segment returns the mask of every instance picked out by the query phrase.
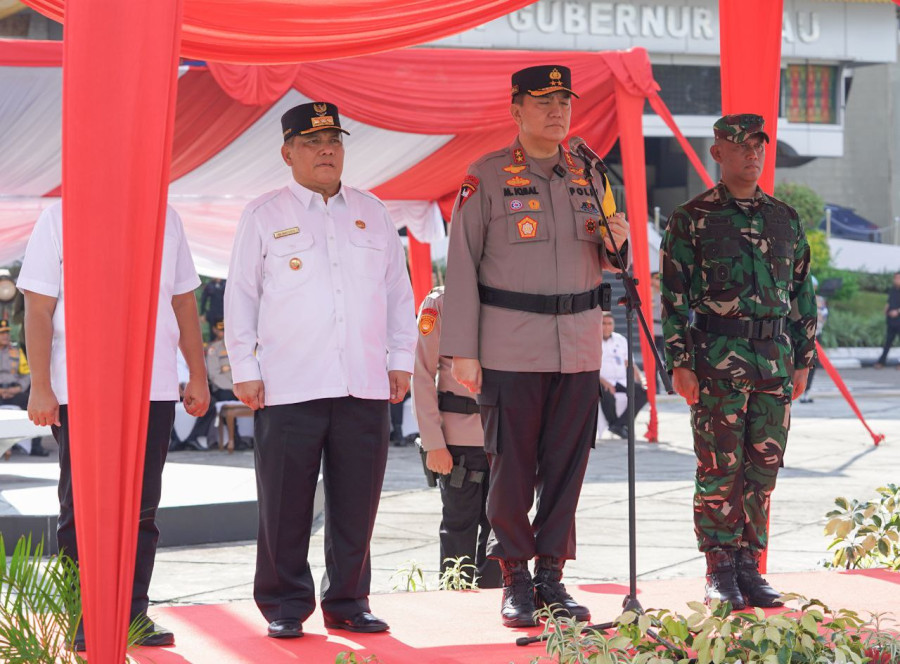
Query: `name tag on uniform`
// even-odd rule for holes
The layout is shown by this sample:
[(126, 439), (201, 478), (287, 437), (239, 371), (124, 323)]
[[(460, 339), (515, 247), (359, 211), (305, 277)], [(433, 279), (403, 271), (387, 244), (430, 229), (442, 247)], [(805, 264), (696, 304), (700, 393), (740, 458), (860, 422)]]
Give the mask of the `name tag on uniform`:
[(299, 227), (293, 227), (286, 229), (280, 230), (273, 233), (275, 240), (283, 237), (292, 235), (300, 233)]

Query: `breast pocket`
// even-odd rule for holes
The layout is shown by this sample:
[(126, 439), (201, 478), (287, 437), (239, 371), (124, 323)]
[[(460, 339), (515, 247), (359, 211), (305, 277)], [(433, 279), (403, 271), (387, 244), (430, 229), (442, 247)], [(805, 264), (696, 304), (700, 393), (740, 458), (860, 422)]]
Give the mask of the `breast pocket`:
[(716, 234), (709, 234), (703, 238), (701, 245), (703, 278), (707, 285), (709, 291), (717, 292), (731, 289), (741, 281), (740, 268), (740, 240), (735, 237), (716, 237)]
[(367, 231), (360, 231), (350, 233), (350, 251), (351, 267), (354, 272), (362, 276), (376, 278), (384, 276), (386, 271), (386, 253), (388, 238), (384, 235)]
[(522, 244), (534, 242), (546, 241), (550, 236), (542, 210), (530, 210), (526, 212), (510, 214), (506, 218), (508, 241), (512, 244)]
[(265, 282), (276, 290), (289, 289), (306, 283), (311, 277), (316, 267), (316, 258), (314, 254), (314, 237), (309, 232), (272, 240), (268, 248), (265, 263)]
[(791, 284), (793, 267), (793, 250), (792, 243), (788, 240), (772, 240), (770, 248), (770, 258), (769, 263), (771, 267), (773, 280), (777, 288), (784, 290), (788, 290)]

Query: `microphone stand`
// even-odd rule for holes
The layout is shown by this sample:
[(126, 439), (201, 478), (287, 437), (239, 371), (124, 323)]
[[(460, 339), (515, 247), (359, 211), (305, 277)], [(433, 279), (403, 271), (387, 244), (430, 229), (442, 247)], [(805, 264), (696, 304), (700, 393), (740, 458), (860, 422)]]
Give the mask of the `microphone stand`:
[[(617, 303), (626, 307), (627, 358), (628, 364), (626, 388), (628, 400), (628, 418), (629, 422), (627, 444), (629, 525), (629, 592), (622, 601), (623, 611), (632, 611), (639, 614), (645, 612), (637, 597), (636, 575), (636, 486), (634, 408), (633, 332), (634, 314), (636, 310), (644, 335), (654, 357), (657, 372), (667, 393), (674, 394), (671, 380), (664, 368), (641, 308), (641, 302), (637, 289), (637, 280), (628, 272), (626, 258), (617, 244), (611, 230), (593, 179), (591, 162), (576, 152), (585, 164), (585, 178), (588, 182), (592, 196), (597, 204), (601, 225), (612, 244), (615, 264), (620, 270), (615, 277), (623, 282), (626, 295)], [(516, 638), (516, 644), (522, 647), (548, 638), (543, 634), (536, 636)], [(613, 622), (587, 625), (582, 631), (604, 631), (615, 627), (617, 623)], [(670, 648), (674, 648), (652, 630), (648, 630), (648, 635)], [(601, 180), (608, 184), (605, 174), (605, 166), (599, 161)]]

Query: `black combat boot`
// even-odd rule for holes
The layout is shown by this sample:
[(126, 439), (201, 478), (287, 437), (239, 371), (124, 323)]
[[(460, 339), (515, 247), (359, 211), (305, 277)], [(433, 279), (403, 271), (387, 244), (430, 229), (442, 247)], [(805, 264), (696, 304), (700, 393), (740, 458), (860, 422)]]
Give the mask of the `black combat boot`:
[(513, 561), (499, 560), (503, 579), (503, 590), (501, 614), (503, 625), (507, 627), (532, 627), (538, 624), (533, 615), (535, 610), (532, 579), (528, 568), (527, 561), (517, 560)]
[(555, 615), (567, 616), (579, 621), (589, 621), (591, 617), (589, 609), (577, 603), (566, 590), (565, 586), (561, 583), (563, 567), (565, 563), (564, 559), (546, 556), (541, 556), (536, 559), (536, 566), (534, 580), (534, 602), (537, 607), (552, 607)]
[(711, 600), (716, 599), (729, 602), (733, 610), (740, 610), (747, 607), (736, 579), (733, 551), (724, 549), (713, 549), (705, 553), (707, 564), (705, 603), (709, 604)]
[(739, 548), (735, 554), (735, 562), (737, 583), (749, 606), (768, 608), (784, 606), (780, 598), (780, 593), (773, 589), (759, 573), (759, 563), (760, 553), (746, 548)]

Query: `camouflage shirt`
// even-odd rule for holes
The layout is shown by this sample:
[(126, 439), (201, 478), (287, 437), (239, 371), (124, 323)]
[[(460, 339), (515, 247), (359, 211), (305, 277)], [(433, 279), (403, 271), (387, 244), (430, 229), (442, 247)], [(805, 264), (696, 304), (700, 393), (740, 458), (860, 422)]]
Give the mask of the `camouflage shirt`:
[[(812, 367), (815, 353), (816, 304), (813, 287), (809, 279), (810, 249), (796, 211), (789, 206), (757, 189), (753, 199), (736, 199), (721, 182), (716, 186), (675, 209), (668, 222), (661, 250), (661, 291), (667, 368), (693, 368), (700, 376), (709, 378), (763, 380), (791, 375), (792, 368)], [(771, 339), (752, 339), (720, 335), (688, 326), (689, 310), (699, 313), (730, 318), (759, 319), (787, 318), (787, 331)]]

